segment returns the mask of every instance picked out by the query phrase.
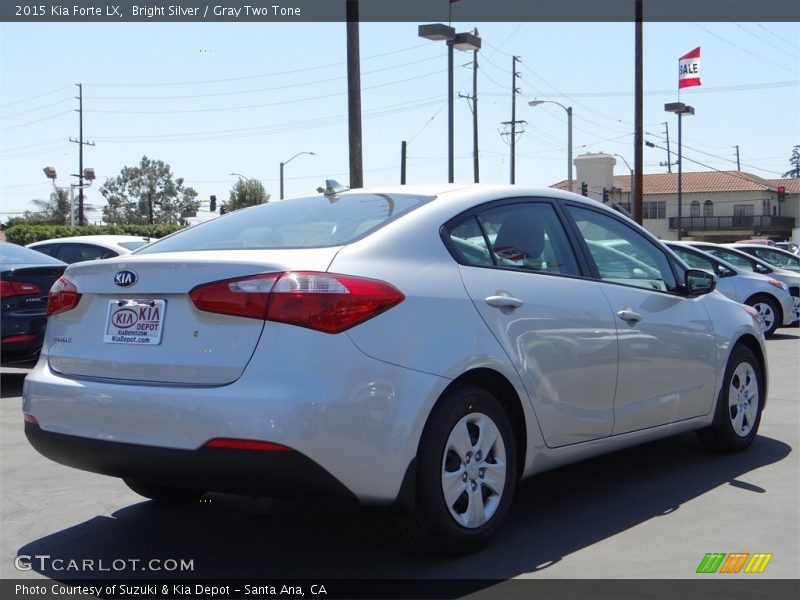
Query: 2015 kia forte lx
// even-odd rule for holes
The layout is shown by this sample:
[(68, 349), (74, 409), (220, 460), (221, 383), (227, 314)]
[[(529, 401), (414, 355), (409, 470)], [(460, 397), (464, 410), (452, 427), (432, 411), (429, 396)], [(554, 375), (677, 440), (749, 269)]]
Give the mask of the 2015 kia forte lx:
[(507, 515), (518, 480), (559, 465), (675, 433), (696, 429), (704, 445), (722, 451), (741, 451), (754, 441), (766, 399), (767, 375), (762, 327), (754, 310), (717, 294), (714, 274), (690, 268), (633, 221), (595, 201), (556, 190), (503, 186), (445, 186), (325, 192), (319, 196), (278, 201), (238, 211), (172, 235), (127, 256), (72, 265), (51, 291), (46, 339), (40, 360), (25, 382), (23, 410), (27, 437), (40, 454), (65, 465), (124, 479), (133, 490), (155, 500), (189, 500), (209, 491), (271, 496), (322, 494), (398, 509), (408, 537), (443, 552), (468, 552), (486, 543)]

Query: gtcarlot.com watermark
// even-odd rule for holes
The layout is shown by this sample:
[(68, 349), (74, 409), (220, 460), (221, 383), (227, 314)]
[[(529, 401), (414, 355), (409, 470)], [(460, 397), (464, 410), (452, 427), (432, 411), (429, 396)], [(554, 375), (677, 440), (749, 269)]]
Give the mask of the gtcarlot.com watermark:
[(194, 559), (153, 558), (149, 559), (127, 558), (104, 559), (84, 558), (80, 559), (72, 558), (55, 558), (50, 555), (19, 555), (15, 557), (14, 564), (15, 568), (20, 571), (57, 572), (80, 572), (84, 573), (119, 572), (187, 572), (194, 571)]

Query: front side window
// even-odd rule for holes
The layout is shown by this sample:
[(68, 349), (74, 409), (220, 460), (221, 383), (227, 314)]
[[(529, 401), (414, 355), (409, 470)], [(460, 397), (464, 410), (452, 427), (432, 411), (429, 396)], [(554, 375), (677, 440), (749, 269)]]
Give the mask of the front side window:
[(579, 267), (562, 225), (553, 207), (547, 203), (532, 202), (498, 206), (484, 210), (456, 224), (449, 230), (450, 246), (459, 262), (475, 266), (490, 266), (555, 274), (580, 275)]
[(195, 226), (153, 243), (137, 252), (143, 254), (183, 251), (239, 249), (285, 249), (334, 247), (344, 245), (366, 236), (432, 200), (430, 196), (402, 194), (348, 193), (340, 196), (329, 197), (324, 195), (271, 202), (232, 212), (224, 216)]
[(611, 216), (580, 207), (570, 206), (569, 210), (574, 219), (594, 261), (601, 279), (608, 282), (662, 291), (677, 291), (677, 281), (671, 267), (667, 254), (656, 244), (635, 229)]

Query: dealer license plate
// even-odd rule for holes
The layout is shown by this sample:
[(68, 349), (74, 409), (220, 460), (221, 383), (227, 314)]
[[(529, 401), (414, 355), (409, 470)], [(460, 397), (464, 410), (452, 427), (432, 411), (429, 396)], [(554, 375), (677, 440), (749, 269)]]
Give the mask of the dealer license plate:
[(139, 299), (116, 299), (110, 301), (104, 339), (105, 343), (144, 345), (159, 345), (161, 340), (164, 322), (165, 306), (166, 302), (162, 299), (147, 300)]

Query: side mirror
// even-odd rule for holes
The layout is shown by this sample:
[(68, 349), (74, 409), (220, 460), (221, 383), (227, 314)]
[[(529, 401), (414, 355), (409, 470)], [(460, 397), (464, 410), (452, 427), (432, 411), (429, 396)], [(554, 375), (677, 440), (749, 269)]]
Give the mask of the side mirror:
[(687, 292), (687, 296), (692, 297), (698, 296), (710, 293), (716, 288), (717, 280), (716, 276), (706, 271), (697, 269), (687, 269), (685, 276), (685, 288)]

